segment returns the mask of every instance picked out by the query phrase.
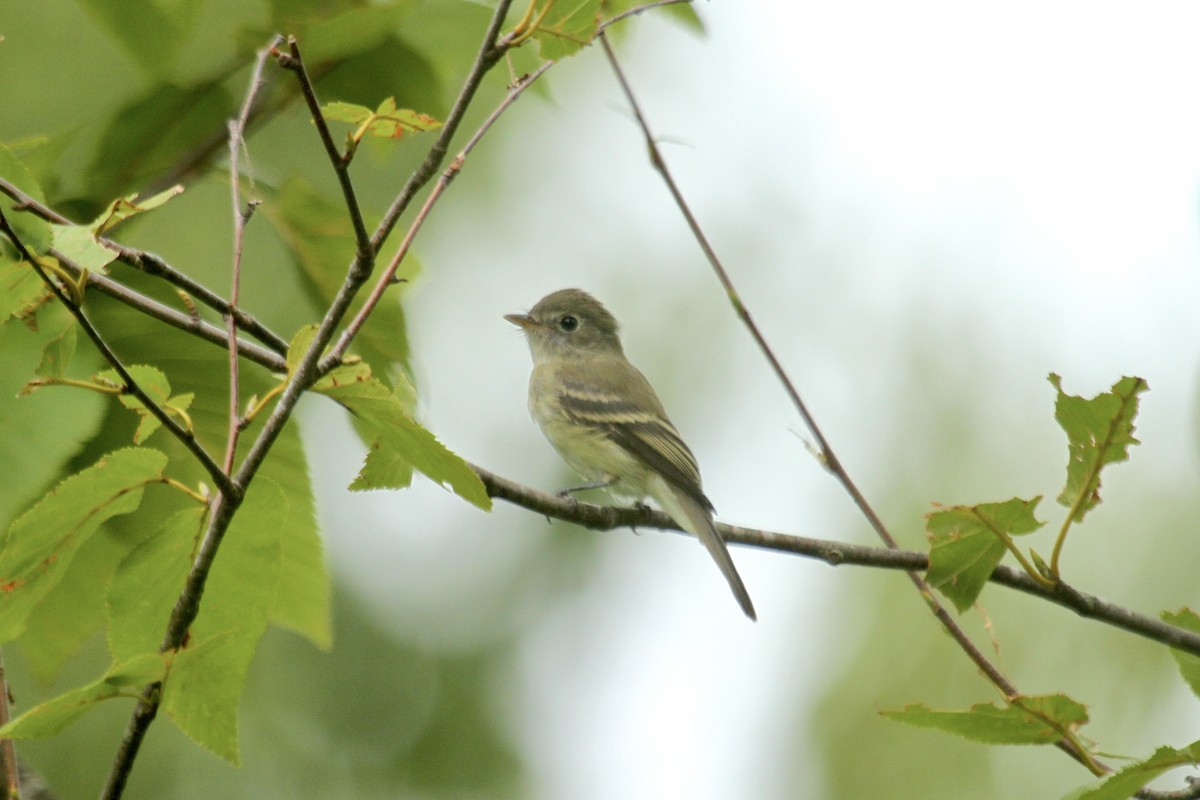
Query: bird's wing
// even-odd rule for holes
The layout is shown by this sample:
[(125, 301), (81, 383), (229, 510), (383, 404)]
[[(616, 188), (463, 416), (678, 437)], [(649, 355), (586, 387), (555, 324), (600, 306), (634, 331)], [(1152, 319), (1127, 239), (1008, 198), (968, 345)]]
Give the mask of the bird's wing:
[(703, 493), (696, 459), (664, 412), (660, 402), (642, 375), (632, 368), (637, 391), (618, 393), (594, 383), (574, 378), (563, 382), (559, 395), (561, 411), (573, 422), (594, 426), (602, 430), (610, 439), (711, 512), (712, 504)]

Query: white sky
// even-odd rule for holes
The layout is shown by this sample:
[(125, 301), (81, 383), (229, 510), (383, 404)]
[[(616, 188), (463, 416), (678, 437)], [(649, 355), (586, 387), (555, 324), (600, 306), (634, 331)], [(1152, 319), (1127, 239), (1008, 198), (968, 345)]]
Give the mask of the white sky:
[[(955, 403), (988, 405), (987, 396), (1013, 392), (1016, 418), (1038, 418), (1050, 462), (1040, 475), (1056, 487), (1062, 449), (1053, 429), (1047, 371), (1065, 371), (1068, 390), (1090, 396), (1126, 373), (1149, 377), (1153, 389), (1139, 430), (1163, 467), (1196, 472), (1194, 404), (1200, 335), (1197, 221), (1200, 204), (1200, 103), (1196, 102), (1200, 8), (1193, 2), (1129, 4), (1038, 2), (710, 2), (696, 4), (711, 33), (701, 40), (644, 16), (621, 46), (635, 88), (673, 167), (749, 304), (846, 462), (868, 492), (897, 468), (886, 461), (899, 441), (917, 449), (926, 419), (892, 416), (887, 394), (916, 348), (944, 348), (950, 367), (982, 357), (990, 363), (947, 385)], [(519, 136), (501, 131), (486, 145), (507, 153), (493, 186), (514, 187), (506, 197), (473, 195), (470, 164), (433, 220), (409, 323), (424, 365), (421, 380), (431, 428), (469, 458), (533, 485), (556, 489), (564, 473), (524, 411), (528, 353), (499, 315), (527, 308), (548, 291), (576, 284), (595, 292), (624, 322), (627, 352), (650, 374), (698, 456), (722, 519), (812, 535), (871, 539), (793, 434), (800, 425), (727, 306), (651, 169), (598, 49), (556, 69), (553, 104), (527, 97), (510, 113), (529, 117)], [(795, 712), (819, 692), (856, 633), (826, 607), (842, 573), (794, 559), (738, 549), (733, 553), (761, 614), (758, 626), (744, 620), (703, 551), (681, 537), (608, 535), (595, 577), (575, 600), (536, 620), (507, 676), (514, 730), (536, 769), (530, 795), (574, 800), (797, 797), (773, 765), (809, 751), (792, 737)], [(510, 571), (551, 529), (523, 512), (500, 507), (493, 523), (423, 482), (406, 493), (322, 498), (326, 519), (336, 519), (344, 502), (365, 512), (362, 529), (328, 533), (334, 565), (375, 589), (377, 606), (462, 607), (461, 628), (432, 630), (418, 614), (393, 623), (439, 647), (527, 623)], [(357, 468), (357, 453), (315, 461), (319, 483), (346, 484)], [(811, 797), (821, 797), (820, 763), (812, 763)], [(465, 209), (473, 211), (471, 234), (455, 237)], [(421, 565), (398, 583), (396, 564)]]

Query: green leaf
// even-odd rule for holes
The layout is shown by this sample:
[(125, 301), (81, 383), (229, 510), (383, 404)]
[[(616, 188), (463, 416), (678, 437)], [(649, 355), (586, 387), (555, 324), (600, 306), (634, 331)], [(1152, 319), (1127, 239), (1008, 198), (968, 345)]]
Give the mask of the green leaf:
[(534, 13), (539, 15), (549, 3), (549, 9), (541, 19), (532, 37), (538, 41), (541, 57), (546, 60), (557, 60), (576, 53), (593, 39), (598, 29), (601, 0), (546, 0)]
[[(1196, 695), (1200, 698), (1200, 657), (1173, 648), (1169, 651), (1178, 664), (1182, 677)], [(1190, 609), (1184, 608), (1177, 612), (1162, 612), (1161, 617), (1164, 622), (1186, 629), (1195, 633), (1200, 633), (1200, 616)]]
[(485, 510), (490, 509), (491, 502), (482, 483), (469, 464), (446, 448), (427, 430), (412, 419), (407, 410), (402, 396), (390, 390), (367, 371), (358, 370), (349, 382), (340, 384), (333, 373), (315, 386), (315, 390), (340, 402), (352, 411), (366, 424), (374, 428), (378, 435), (377, 444), (368, 456), (368, 463), (355, 481), (352, 489), (396, 488), (407, 485), (404, 481), (403, 462), (410, 464), (439, 485), (447, 486), (466, 500)]
[(112, 453), (88, 468), (64, 480), (31, 509), (14, 522), (0, 541), (0, 643), (21, 635), (31, 611), (62, 578), (76, 552), (104, 521), (116, 515), (130, 513), (138, 508), (146, 484), (160, 480), (167, 458), (158, 451), (141, 448), (132, 448)]
[(289, 527), (290, 506), (283, 490), (269, 478), (257, 477), (228, 530), (208, 579), (201, 610), (190, 631), (191, 642), (176, 654), (163, 689), (163, 707), (179, 728), (200, 744), (231, 763), (238, 764), (237, 731), (237, 709), (248, 669), (274, 605), (283, 561), (281, 539)]
[(1196, 742), (1181, 750), (1164, 746), (1159, 748), (1147, 759), (1126, 766), (1091, 787), (1084, 787), (1065, 796), (1062, 800), (1124, 800), (1131, 797), (1146, 784), (1173, 768), (1195, 764), (1200, 761), (1200, 742)]
[[(28, 210), (20, 210), (16, 208), (17, 202), (5, 194), (0, 193), (0, 210), (9, 222), (26, 248), (35, 255), (44, 254), (50, 246), (52, 239), (50, 224)], [(44, 196), (37, 182), (21, 162), (8, 147), (0, 143), (0, 175), (37, 201), (44, 202)]]
[[(190, 430), (192, 426), (187, 411), (194, 398), (194, 393), (186, 393), (172, 396), (170, 384), (165, 374), (157, 368), (146, 365), (131, 365), (126, 367), (130, 375), (155, 403), (172, 416), (178, 418), (185, 429)], [(140, 399), (130, 393), (123, 393), (117, 396), (122, 405), (136, 412), (141, 419), (134, 436), (134, 444), (141, 444), (161, 426), (160, 422), (145, 406)], [(115, 370), (110, 369), (98, 373), (93, 379), (117, 386), (124, 386), (122, 380)]]
[(49, 378), (62, 378), (66, 369), (75, 353), (77, 340), (77, 326), (72, 318), (67, 324), (60, 334), (49, 340), (43, 349), (42, 358), (36, 371), (38, 375)]
[(55, 249), (83, 268), (93, 272), (105, 273), (107, 265), (116, 259), (118, 253), (97, 241), (95, 234), (89, 226), (52, 224)]
[(290, 341), (286, 357), (287, 369), (287, 376), (289, 380), (294, 377), (302, 359), (309, 349), (318, 329), (318, 325), (314, 323), (300, 328)]
[[(281, 486), (290, 503), (289, 530), (283, 545), (283, 567), (271, 620), (303, 635), (319, 647), (328, 647), (331, 640), (330, 601), (331, 589), (320, 538), (306, 453), (296, 424), (285, 425), (255, 480), (266, 476)], [(110, 333), (110, 344), (119, 352), (137, 353), (139, 360), (151, 363), (171, 376), (172, 391), (193, 394), (195, 398), (188, 410), (197, 439), (215, 452), (225, 444), (229, 424), (227, 352), (197, 338), (161, 331), (161, 324), (116, 304), (96, 304), (96, 324)], [(171, 457), (170, 475), (188, 486), (209, 481), (209, 476), (173, 437), (160, 436), (155, 440)], [(156, 520), (162, 520), (192, 503), (177, 492), (153, 492), (146, 503), (155, 503)], [(279, 379), (261, 370), (243, 370), (241, 380), (243, 397), (265, 394)], [(115, 522), (122, 534), (137, 542), (145, 537), (144, 527)], [(264, 413), (243, 432), (242, 442), (252, 442), (267, 418)]]
[(17, 739), (32, 738), (43, 738), (55, 735), (103, 700), (121, 696), (133, 697), (141, 686), (161, 680), (165, 670), (164, 658), (156, 653), (143, 653), (121, 663), (116, 663), (97, 681), (47, 701), (29, 710), (0, 728), (0, 736)]
[(28, 262), (9, 259), (0, 251), (0, 322), (6, 321), (11, 317), (25, 314), (34, 307), (48, 290), (43, 280), (31, 267)]
[(356, 140), (367, 134), (375, 137), (399, 139), (406, 132), (416, 133), (434, 130), (442, 126), (441, 122), (428, 115), (409, 109), (397, 109), (394, 97), (388, 97), (374, 111), (364, 106), (342, 102), (333, 102), (324, 106), (322, 110), (327, 120), (346, 122), (359, 126), (353, 135)]
[[(114, 535), (93, 535), (82, 545), (59, 582), (33, 610), (27, 620), (26, 633), (16, 642), (35, 676), (44, 684), (49, 684), (67, 662), (106, 621), (106, 597), (112, 577), (129, 548), (129, 543)], [(128, 652), (112, 660), (118, 663), (138, 654), (157, 650), (162, 631), (160, 627), (159, 637), (144, 648)]]
[(160, 645), (173, 608), (182, 590), (207, 518), (207, 509), (199, 506), (175, 513), (153, 534), (129, 552), (119, 564), (109, 585), (107, 595), (109, 648), (114, 659), (120, 661), (140, 652), (156, 650)]
[(94, 236), (104, 236), (110, 230), (123, 221), (137, 215), (157, 208), (184, 191), (184, 186), (176, 185), (140, 201), (137, 195), (131, 195), (113, 200), (104, 211), (93, 221), (89, 227)]
[(928, 515), (926, 526), (931, 543), (929, 568), (926, 575), (927, 581), (950, 599), (961, 613), (972, 606), (1007, 549), (1002, 537), (1029, 533), (1045, 525), (1033, 515), (1042, 497), (1038, 496), (1029, 501), (1017, 498), (998, 503), (948, 507)]
[(1100, 473), (1104, 466), (1127, 460), (1129, 447), (1140, 443), (1133, 435), (1140, 394), (1148, 390), (1147, 382), (1141, 378), (1124, 377), (1113, 385), (1110, 391), (1090, 399), (1064, 394), (1059, 375), (1051, 373), (1049, 379), (1057, 394), (1055, 417), (1069, 437), (1069, 457), (1067, 480), (1058, 502), (1071, 509), (1073, 522), (1081, 522), (1086, 514), (1100, 502)]
[(987, 744), (1053, 744), (1062, 738), (1062, 729), (1073, 729), (1087, 722), (1088, 715), (1085, 707), (1063, 694), (1019, 697), (1019, 705), (998, 706), (994, 704), (976, 704), (966, 711), (942, 711), (931, 709), (921, 704), (910, 704), (901, 710), (881, 712), (885, 717), (919, 727), (939, 730)]

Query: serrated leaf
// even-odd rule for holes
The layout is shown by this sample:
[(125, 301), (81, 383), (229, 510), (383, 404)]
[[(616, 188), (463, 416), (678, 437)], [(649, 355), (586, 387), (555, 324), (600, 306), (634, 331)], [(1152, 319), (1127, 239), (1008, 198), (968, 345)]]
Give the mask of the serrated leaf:
[(557, 60), (576, 53), (594, 38), (598, 29), (601, 0), (546, 0), (535, 11), (535, 17), (549, 6), (548, 10), (541, 18), (532, 37), (538, 41), (541, 57), (545, 60)]
[[(1173, 648), (1169, 651), (1177, 663), (1184, 680), (1195, 694), (1200, 698), (1200, 657)], [(1187, 607), (1175, 612), (1164, 611), (1161, 615), (1162, 620), (1167, 623), (1200, 634), (1200, 616)]]
[[(191, 429), (191, 422), (186, 412), (194, 398), (193, 392), (172, 396), (170, 383), (163, 371), (148, 365), (130, 365), (125, 368), (134, 380), (158, 406), (179, 420), (185, 429)], [(140, 418), (134, 437), (135, 444), (141, 444), (161, 426), (161, 422), (145, 406), (139, 398), (129, 393), (120, 393), (118, 398), (122, 405), (138, 414)], [(93, 379), (117, 386), (123, 386), (122, 380), (115, 370), (109, 369), (98, 373)]]
[(178, 727), (200, 744), (231, 763), (238, 764), (237, 709), (248, 669), (274, 605), (283, 561), (281, 538), (288, 527), (289, 503), (282, 489), (270, 479), (259, 476), (243, 501), (227, 533), (207, 583), (201, 611), (190, 630), (191, 642), (176, 654), (163, 688), (163, 707)]
[(293, 378), (300, 363), (309, 348), (318, 328), (317, 324), (313, 323), (300, 328), (290, 341), (286, 357), (288, 380)]
[(919, 727), (941, 730), (975, 741), (991, 744), (1053, 744), (1062, 738), (1062, 729), (1073, 729), (1087, 722), (1088, 715), (1085, 707), (1064, 695), (1051, 695), (1020, 697), (1019, 705), (976, 704), (966, 711), (943, 711), (931, 709), (921, 704), (909, 704), (902, 710), (881, 712), (884, 717)]
[(62, 225), (52, 224), (55, 249), (85, 270), (105, 274), (107, 265), (116, 259), (118, 253), (98, 241), (95, 234), (89, 226), (77, 225)]
[[(378, 433), (378, 447), (371, 452), (387, 452), (386, 462), (377, 459), (368, 473), (367, 466), (355, 481), (355, 489), (392, 488), (403, 483), (403, 473), (399, 465), (406, 462), (440, 485), (446, 486), (465, 499), (483, 509), (490, 509), (491, 502), (481, 481), (468, 464), (441, 444), (432, 434), (409, 416), (402, 398), (368, 373), (359, 372), (357, 380), (342, 384), (320, 382), (314, 389), (342, 403)], [(383, 468), (389, 465), (396, 469), (384, 474)]]
[(388, 97), (374, 110), (359, 105), (337, 101), (324, 106), (322, 110), (327, 120), (345, 122), (359, 126), (353, 136), (357, 140), (366, 135), (382, 138), (400, 138), (405, 131), (414, 133), (434, 130), (442, 126), (442, 122), (428, 115), (409, 109), (397, 109), (394, 97)]
[(20, 636), (31, 611), (60, 580), (78, 549), (104, 521), (116, 515), (131, 513), (140, 505), (145, 484), (160, 480), (167, 457), (158, 451), (142, 448), (131, 448), (111, 453), (86, 469), (64, 480), (32, 508), (14, 522), (0, 541), (0, 643)]
[(926, 580), (950, 599), (961, 613), (972, 606), (1007, 549), (1001, 535), (1010, 536), (1030, 533), (1045, 524), (1035, 518), (1034, 512), (1042, 497), (1038, 496), (1030, 500), (1015, 498), (1003, 502), (943, 508), (928, 515), (926, 526), (931, 545)]
[(1086, 514), (1100, 502), (1100, 473), (1106, 465), (1127, 460), (1129, 447), (1140, 443), (1133, 435), (1140, 394), (1148, 390), (1146, 380), (1134, 377), (1124, 377), (1113, 385), (1110, 391), (1090, 399), (1064, 394), (1059, 375), (1051, 373), (1049, 380), (1056, 390), (1055, 418), (1069, 437), (1069, 459), (1066, 484), (1057, 501), (1072, 510), (1073, 522), (1081, 522)]
[(143, 653), (123, 662), (114, 664), (99, 680), (49, 700), (27, 711), (0, 728), (0, 736), (17, 739), (50, 737), (58, 733), (100, 702), (114, 697), (131, 696), (140, 686), (160, 680), (165, 672), (164, 658), (156, 653)]
[[(271, 621), (300, 633), (319, 647), (328, 647), (332, 637), (330, 615), (331, 587), (320, 539), (307, 458), (297, 424), (285, 425), (256, 479), (267, 476), (281, 486), (291, 505), (288, 534), (282, 546), (284, 564)], [(96, 325), (110, 333), (110, 344), (119, 352), (137, 353), (139, 360), (154, 364), (170, 375), (173, 393), (194, 393), (195, 398), (188, 410), (197, 439), (214, 449), (224, 446), (228, 430), (228, 353), (189, 336), (163, 335), (160, 324), (117, 304), (96, 304)], [(160, 435), (155, 441), (172, 456), (170, 475), (188, 486), (210, 481), (208, 475), (173, 437)], [(192, 503), (177, 492), (154, 492), (148, 499), (161, 520)], [(279, 379), (260, 370), (243, 370), (241, 381), (243, 393), (263, 395)], [(145, 537), (144, 529), (117, 520), (114, 525), (136, 543)], [(243, 433), (242, 442), (253, 441), (268, 415), (262, 414)], [(288, 318), (299, 318), (302, 312), (293, 312)]]
[(1127, 765), (1093, 786), (1079, 789), (1066, 795), (1062, 800), (1125, 800), (1135, 795), (1143, 786), (1171, 769), (1200, 762), (1200, 742), (1195, 742), (1182, 750), (1164, 746), (1158, 748), (1148, 759)]

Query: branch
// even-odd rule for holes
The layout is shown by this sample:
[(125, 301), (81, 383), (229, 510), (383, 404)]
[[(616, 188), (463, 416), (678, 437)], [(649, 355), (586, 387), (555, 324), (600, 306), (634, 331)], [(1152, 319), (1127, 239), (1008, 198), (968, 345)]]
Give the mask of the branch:
[[(282, 355), (286, 354), (288, 342), (273, 332), (257, 319), (241, 310), (232, 308), (228, 302), (211, 290), (175, 269), (159, 256), (123, 245), (106, 237), (96, 237), (100, 244), (116, 253), (119, 262), (152, 276), (161, 278), (224, 316), (234, 313), (240, 327), (272, 350)], [(38, 201), (0, 176), (0, 193), (6, 194), (16, 202), (20, 208), (54, 224), (67, 225), (77, 225), (73, 221)]]
[[(1019, 569), (1000, 564), (990, 577), (990, 581), (1069, 609), (1082, 617), (1099, 621), (1189, 654), (1200, 656), (1200, 634), (1163, 622), (1063, 584), (1050, 588), (1044, 586)], [(594, 530), (611, 530), (619, 528), (647, 528), (686, 533), (664, 512), (652, 508), (602, 506), (542, 492), (498, 475), (478, 466), (472, 466), (491, 497), (503, 500), (537, 513)], [(811, 558), (833, 566), (850, 565), (911, 572), (928, 570), (928, 556), (925, 552), (860, 545), (732, 525), (718, 522), (717, 527), (727, 541), (756, 548)]]
[(278, 65), (295, 73), (303, 96), (316, 126), (318, 134), (330, 162), (334, 169), (354, 230), (357, 251), (356, 260), (370, 264), (377, 252), (368, 235), (354, 187), (349, 174), (349, 160), (338, 151), (320, 106), (313, 83), (304, 64), (296, 38), (288, 37), (289, 54), (280, 53), (274, 43), (271, 48), (275, 53)]
[(223, 492), (234, 489), (229, 478), (198, 441), (193, 432), (183, 428), (162, 407), (158, 405), (130, 374), (122, 362), (85, 315), (82, 309), (45, 271), (37, 259), (24, 245), (4, 214), (0, 210), (0, 229), (13, 243), (22, 259), (28, 262), (34, 270), (76, 320), (101, 355), (113, 368), (121, 379), (127, 392), (137, 398), (143, 405), (193, 456), (208, 473), (216, 486)]
[[(229, 345), (228, 331), (194, 316), (186, 314), (139, 293), (108, 277), (88, 271), (86, 285), (150, 317), (226, 349)], [(242, 357), (276, 372), (286, 372), (286, 361), (284, 356), (257, 344), (239, 339), (236, 344), (238, 352)], [(82, 267), (54, 248), (49, 248), (48, 253), (77, 278), (83, 274)]]

